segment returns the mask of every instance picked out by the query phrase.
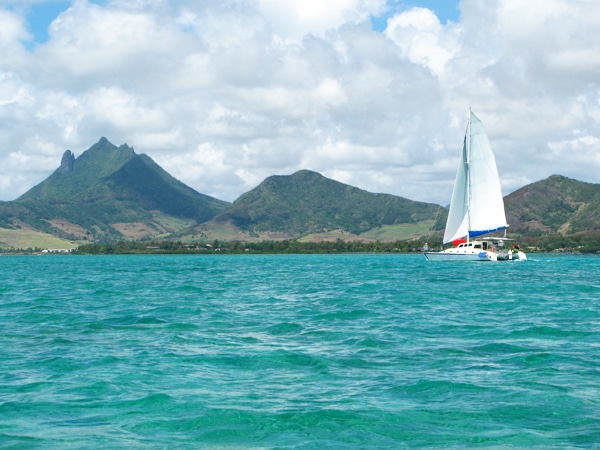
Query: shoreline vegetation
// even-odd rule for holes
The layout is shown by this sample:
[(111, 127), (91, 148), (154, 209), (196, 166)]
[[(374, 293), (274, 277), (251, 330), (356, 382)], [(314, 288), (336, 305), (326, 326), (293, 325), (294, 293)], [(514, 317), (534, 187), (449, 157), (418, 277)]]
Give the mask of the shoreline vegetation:
[[(0, 248), (1, 254), (30, 254), (51, 253), (88, 255), (99, 254), (243, 254), (249, 253), (260, 254), (324, 254), (347, 253), (421, 253), (426, 240), (422, 239), (400, 240), (390, 242), (370, 241), (345, 241), (341, 240), (316, 242), (304, 242), (297, 240), (268, 240), (257, 242), (227, 241), (214, 240), (213, 242), (191, 243), (175, 240), (121, 241), (106, 243), (86, 243), (70, 250), (60, 249), (55, 250), (38, 248), (18, 249), (13, 248), (5, 249)], [(538, 238), (534, 241), (529, 239), (515, 240), (530, 253), (567, 253), (600, 254), (600, 236), (593, 234), (579, 234), (581, 235), (565, 236), (557, 235)], [(439, 239), (427, 239), (430, 249), (435, 251), (441, 249), (442, 245)]]

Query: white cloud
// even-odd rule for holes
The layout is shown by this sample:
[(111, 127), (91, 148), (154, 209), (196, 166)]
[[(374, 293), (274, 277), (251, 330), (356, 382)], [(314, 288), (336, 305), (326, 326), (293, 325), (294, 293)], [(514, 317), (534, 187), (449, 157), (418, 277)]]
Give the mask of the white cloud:
[(0, 9), (0, 48), (10, 50), (15, 49), (14, 45), (20, 40), (30, 38), (23, 23), (23, 18), (11, 11), (4, 9)]
[[(0, 73), (0, 106), (25, 107), (33, 103), (33, 99), (27, 89), (17, 75), (11, 72)], [(8, 112), (8, 109), (3, 110)]]
[(22, 70), (27, 61), (27, 55), (21, 43), (27, 40), (31, 37), (27, 30), (22, 16), (9, 10), (3, 9), (0, 5), (0, 70)]
[(163, 22), (160, 15), (153, 15), (144, 11), (124, 9), (122, 3), (119, 8), (107, 9), (95, 4), (77, 0), (73, 6), (59, 16), (50, 26), (50, 40), (36, 50), (37, 56), (47, 70), (61, 69), (64, 77), (86, 78), (95, 83), (102, 83), (105, 79), (113, 77), (120, 83), (155, 81), (152, 74), (165, 70), (171, 54), (181, 52), (180, 48), (187, 50), (185, 36), (177, 31), (176, 23), (169, 21)]
[(345, 24), (352, 24), (361, 23), (369, 20), (370, 16), (379, 14), (385, 10), (385, 0), (330, 0), (326, 1), (320, 0), (258, 0), (260, 10), (275, 34), (284, 40), (300, 40), (307, 34), (322, 35), (328, 31), (336, 29)]
[(415, 7), (391, 18), (388, 22), (388, 26), (385, 33), (401, 50), (402, 56), (414, 63), (420, 64), (426, 67), (437, 76), (442, 76), (446, 64), (457, 50), (457, 44), (452, 25), (443, 26), (434, 12), (426, 8), (419, 8)]
[(140, 153), (146, 153), (171, 173), (200, 192), (231, 201), (272, 174), (288, 174), (304, 167), (364, 189), (448, 204), (469, 105), (485, 123), (496, 155), (505, 193), (555, 173), (599, 183), (600, 93), (600, 35), (596, 32), (600, 3), (582, 0), (571, 1), (461, 0), (461, 20), (444, 24), (427, 8), (410, 8), (390, 15), (385, 32), (372, 31), (370, 16), (384, 13), (384, 0), (226, 0), (215, 2), (180, 0), (76, 1), (51, 24), (48, 41), (27, 51), (28, 27), (19, 9), (0, 1), (0, 194), (3, 200), (13, 199), (48, 176), (59, 165), (63, 150), (70, 149), (78, 155), (104, 135), (116, 145), (126, 142)]

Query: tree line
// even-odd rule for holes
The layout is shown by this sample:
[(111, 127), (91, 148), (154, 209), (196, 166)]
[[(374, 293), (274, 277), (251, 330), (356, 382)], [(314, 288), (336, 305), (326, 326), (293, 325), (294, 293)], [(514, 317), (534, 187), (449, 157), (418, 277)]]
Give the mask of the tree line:
[[(394, 242), (383, 242), (345, 241), (341, 240), (321, 242), (304, 242), (297, 240), (268, 240), (257, 242), (223, 241), (215, 240), (210, 243), (202, 243), (192, 244), (177, 240), (151, 241), (120, 241), (109, 243), (90, 243), (79, 246), (76, 253), (83, 254), (147, 254), (152, 253), (175, 254), (188, 254), (229, 253), (236, 254), (251, 253), (266, 254), (289, 253), (368, 253), (381, 252), (410, 253), (421, 252), (425, 242), (425, 238), (409, 240), (398, 240)], [(547, 235), (536, 237), (523, 237), (517, 241), (527, 252), (572, 252), (594, 254), (600, 254), (600, 233), (581, 233), (576, 235), (565, 236), (558, 234)], [(442, 249), (441, 239), (431, 236), (428, 240), (429, 247), (433, 252)]]
[(297, 240), (265, 241), (256, 242), (220, 241), (216, 240), (211, 243), (195, 244), (186, 243), (181, 241), (120, 241), (113, 243), (92, 243), (79, 246), (76, 253), (81, 254), (194, 254), (221, 253), (240, 254), (249, 253), (266, 254), (289, 253), (350, 253), (397, 252), (406, 253), (422, 251), (423, 241), (419, 240), (401, 241), (390, 243), (357, 241), (352, 243), (341, 240), (329, 242), (302, 242)]

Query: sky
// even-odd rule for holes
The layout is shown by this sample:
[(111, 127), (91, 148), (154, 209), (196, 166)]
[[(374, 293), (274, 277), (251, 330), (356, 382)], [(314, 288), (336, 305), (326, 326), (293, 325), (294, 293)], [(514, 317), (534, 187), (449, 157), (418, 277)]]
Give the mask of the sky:
[(178, 0), (0, 0), (0, 200), (13, 200), (49, 176), (58, 166), (66, 149), (78, 156), (104, 136), (115, 145), (129, 144), (138, 153), (146, 153), (173, 176), (202, 193), (231, 202), (272, 175), (289, 175), (300, 169), (313, 170), (335, 180), (373, 192), (389, 193), (411, 199), (448, 205), (470, 107), (483, 122), (496, 157), (504, 195), (554, 174), (600, 184), (600, 2), (591, 0)]

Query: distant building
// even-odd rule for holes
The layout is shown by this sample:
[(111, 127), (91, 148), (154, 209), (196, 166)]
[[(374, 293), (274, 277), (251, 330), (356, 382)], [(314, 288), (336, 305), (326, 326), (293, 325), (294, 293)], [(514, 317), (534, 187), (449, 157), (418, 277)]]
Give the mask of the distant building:
[(42, 253), (70, 253), (77, 250), (76, 248), (71, 248), (69, 249), (46, 249), (42, 250)]

